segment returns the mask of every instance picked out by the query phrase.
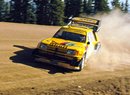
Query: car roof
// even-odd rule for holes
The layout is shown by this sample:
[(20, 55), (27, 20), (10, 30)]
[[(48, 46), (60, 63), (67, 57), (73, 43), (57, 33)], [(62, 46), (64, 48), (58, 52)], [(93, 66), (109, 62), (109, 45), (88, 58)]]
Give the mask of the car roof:
[(92, 32), (94, 30), (87, 28), (84, 27), (84, 28), (72, 26), (64, 26), (60, 29), (65, 29), (63, 30), (67, 31), (79, 34), (86, 35), (88, 31), (89, 32)]

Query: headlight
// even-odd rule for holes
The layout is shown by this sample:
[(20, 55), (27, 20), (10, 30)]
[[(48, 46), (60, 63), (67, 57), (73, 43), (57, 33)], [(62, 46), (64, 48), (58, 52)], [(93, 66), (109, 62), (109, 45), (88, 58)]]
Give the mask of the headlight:
[(77, 55), (78, 53), (78, 51), (73, 50), (69, 50), (68, 49), (67, 54), (72, 55)]
[(47, 45), (46, 45), (42, 43), (40, 44), (40, 48), (45, 50), (46, 48), (47, 50)]

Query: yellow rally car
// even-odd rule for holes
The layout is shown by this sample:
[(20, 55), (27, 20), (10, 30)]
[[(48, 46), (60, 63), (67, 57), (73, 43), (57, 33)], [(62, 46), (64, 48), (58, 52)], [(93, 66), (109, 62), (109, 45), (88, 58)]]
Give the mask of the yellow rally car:
[(100, 47), (100, 43), (98, 38), (97, 33), (98, 30), (100, 25), (100, 21), (95, 19), (90, 18), (86, 18), (74, 17), (76, 18), (72, 18), (68, 25), (66, 26), (61, 27), (52, 38), (48, 38), (43, 40), (38, 44), (37, 48), (33, 51), (33, 55), (35, 59), (35, 60), (60, 66), (66, 68), (70, 69), (77, 70), (81, 71), (83, 69), (85, 62), (90, 56), (93, 52), (98, 50)]

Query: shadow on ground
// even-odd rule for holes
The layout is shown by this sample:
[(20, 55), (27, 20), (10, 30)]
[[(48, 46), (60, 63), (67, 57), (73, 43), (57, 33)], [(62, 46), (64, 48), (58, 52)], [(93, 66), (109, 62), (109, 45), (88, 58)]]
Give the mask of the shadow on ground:
[(33, 49), (23, 46), (18, 45), (14, 45), (14, 47), (16, 47), (22, 49), (22, 50), (14, 52), (14, 54), (17, 54), (15, 56), (11, 56), (10, 59), (11, 60), (13, 60), (11, 61), (18, 64), (22, 64), (37, 68), (48, 70), (50, 71), (47, 73), (51, 74), (60, 73), (66, 74), (64, 73), (70, 73), (73, 71), (69, 70), (59, 67), (47, 64), (48, 63), (36, 62), (35, 62), (32, 56), (32, 53)]

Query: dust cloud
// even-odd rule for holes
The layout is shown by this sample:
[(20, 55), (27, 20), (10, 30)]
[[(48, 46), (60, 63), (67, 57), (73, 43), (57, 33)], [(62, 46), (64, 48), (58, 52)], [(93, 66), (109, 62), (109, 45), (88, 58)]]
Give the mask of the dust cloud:
[(122, 13), (118, 10), (116, 10), (108, 14), (100, 15), (96, 16), (101, 19), (101, 28), (98, 34), (99, 34), (100, 39), (101, 43), (101, 48), (97, 54), (93, 56), (88, 60), (89, 68), (92, 70), (100, 70), (111, 71), (123, 69), (128, 68), (126, 67), (130, 66), (130, 14), (126, 14)]

